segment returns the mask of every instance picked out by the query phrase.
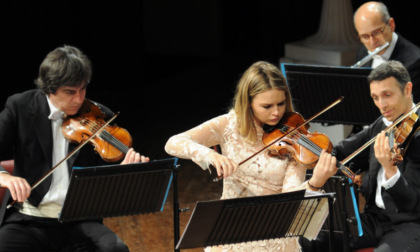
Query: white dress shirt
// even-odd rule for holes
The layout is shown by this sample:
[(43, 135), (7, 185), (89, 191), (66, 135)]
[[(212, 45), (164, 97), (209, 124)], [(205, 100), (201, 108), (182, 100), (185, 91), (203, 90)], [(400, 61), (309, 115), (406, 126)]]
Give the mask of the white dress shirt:
[[(63, 204), (66, 196), (69, 184), (69, 178), (67, 162), (62, 162), (53, 172), (51, 185), (48, 191), (42, 200), (38, 208), (31, 205), (28, 201), (24, 202), (24, 206), (21, 212), (25, 214), (42, 217), (58, 218), (58, 215), (61, 210)], [(54, 167), (67, 156), (69, 143), (64, 136), (61, 129), (64, 113), (56, 108), (51, 102), (47, 95), (47, 98), (51, 113), (48, 117), (51, 121), (53, 139), (52, 168)]]

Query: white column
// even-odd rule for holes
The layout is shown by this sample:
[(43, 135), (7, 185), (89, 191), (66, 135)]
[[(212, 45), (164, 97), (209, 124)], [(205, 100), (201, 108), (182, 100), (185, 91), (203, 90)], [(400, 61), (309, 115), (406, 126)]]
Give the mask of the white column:
[(323, 5), (319, 29), (317, 33), (301, 41), (292, 42), (285, 45), (285, 57), (280, 59), (281, 62), (307, 63), (312, 64), (319, 64), (337, 66), (349, 66), (354, 65), (357, 49), (361, 44), (357, 39), (357, 35), (353, 23), (353, 12), (351, 0), (324, 0)]

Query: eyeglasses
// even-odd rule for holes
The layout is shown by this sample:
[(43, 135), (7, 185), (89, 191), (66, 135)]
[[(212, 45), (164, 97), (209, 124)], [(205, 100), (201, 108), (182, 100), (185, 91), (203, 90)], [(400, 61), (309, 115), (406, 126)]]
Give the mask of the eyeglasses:
[(372, 32), (369, 34), (365, 34), (359, 35), (359, 39), (363, 41), (367, 41), (371, 38), (369, 37), (375, 38), (383, 34), (387, 25), (389, 25), (389, 19), (383, 28), (381, 28), (377, 29)]

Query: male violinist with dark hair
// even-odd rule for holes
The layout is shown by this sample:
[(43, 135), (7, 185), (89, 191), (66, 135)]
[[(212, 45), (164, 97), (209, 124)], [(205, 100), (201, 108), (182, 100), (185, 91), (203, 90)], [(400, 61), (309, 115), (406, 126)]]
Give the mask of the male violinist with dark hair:
[[(384, 130), (402, 115), (412, 115), (415, 119), (420, 111), (415, 111), (415, 106), (412, 99), (412, 85), (409, 74), (405, 67), (399, 61), (388, 61), (373, 69), (368, 78), (370, 89), (370, 94), (375, 104), (379, 109), (382, 115), (368, 127), (356, 134), (342, 141), (334, 147), (332, 152), (340, 161), (352, 154), (363, 145), (376, 137), (375, 143), (353, 158), (354, 168), (359, 169), (364, 167), (369, 169), (365, 173), (360, 189), (366, 200), (364, 211), (360, 214), (363, 236), (350, 237), (350, 248), (354, 249), (370, 247), (375, 247), (375, 251), (381, 252), (390, 251), (420, 251), (420, 141), (419, 120), (414, 124), (411, 131), (406, 134), (407, 139), (398, 143), (402, 149), (403, 160), (398, 164), (394, 163), (392, 150), (395, 146), (388, 135)], [(325, 247), (320, 249), (318, 245), (327, 246), (320, 236), (315, 242), (317, 251), (325, 251)], [(339, 248), (340, 244), (334, 244), (335, 248)]]
[[(0, 160), (14, 159), (15, 165), (13, 175), (6, 172), (4, 168), (0, 166), (0, 186), (9, 189), (0, 209), (0, 251), (128, 251), (127, 246), (109, 229), (99, 221), (85, 221), (65, 223), (58, 222), (58, 215), (61, 210), (68, 188), (70, 171), (73, 166), (87, 166), (104, 164), (100, 156), (96, 154), (92, 146), (84, 146), (70, 158), (57, 167), (51, 175), (31, 191), (31, 186), (59, 162), (65, 159), (68, 153), (78, 145), (67, 142), (60, 128), (64, 117), (73, 115), (77, 113), (85, 100), (86, 90), (90, 80), (92, 71), (90, 59), (77, 48), (70, 46), (63, 46), (51, 51), (42, 62), (36, 83), (39, 88), (10, 96), (7, 100), (5, 107), (0, 114)], [(145, 162), (150, 160), (131, 149), (127, 153), (122, 163)], [(97, 104), (108, 117), (113, 113), (107, 107)], [(17, 201), (7, 210), (6, 206), (13, 200)]]

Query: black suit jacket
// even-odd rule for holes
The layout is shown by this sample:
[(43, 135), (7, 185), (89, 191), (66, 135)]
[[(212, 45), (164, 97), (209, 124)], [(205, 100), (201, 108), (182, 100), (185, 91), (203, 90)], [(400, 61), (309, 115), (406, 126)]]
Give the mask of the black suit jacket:
[[(398, 33), (398, 39), (394, 49), (390, 57), (390, 60), (395, 60), (401, 62), (407, 69), (410, 75), (413, 86), (413, 94), (414, 102), (416, 103), (420, 102), (420, 48), (400, 35)], [(368, 52), (364, 46), (359, 49), (357, 56), (356, 62), (367, 56)], [(372, 67), (372, 59), (363, 66), (368, 67)]]
[[(362, 193), (366, 199), (365, 212), (382, 212), (388, 215), (394, 223), (413, 221), (420, 222), (420, 217), (420, 131), (415, 133), (409, 145), (403, 158), (403, 162), (397, 166), (401, 173), (401, 176), (397, 182), (392, 188), (385, 190), (382, 195), (387, 210), (382, 210), (375, 206), (375, 199), (377, 184), (377, 175), (380, 169), (380, 165), (374, 154), (373, 144), (368, 148), (353, 159), (355, 169), (362, 169), (368, 167), (367, 173), (363, 178), (361, 189)], [(368, 141), (377, 136), (386, 127), (381, 117), (367, 128), (334, 146), (332, 153), (336, 156), (338, 160), (342, 160), (347, 157)], [(420, 126), (417, 123), (416, 127)]]
[[(31, 90), (23, 93), (16, 94), (9, 97), (7, 101), (4, 109), (0, 114), (0, 159), (3, 160), (14, 158), (15, 162), (14, 175), (25, 178), (31, 186), (46, 174), (52, 167), (52, 151), (53, 147), (51, 121), (48, 118), (50, 111), (47, 100), (46, 95), (39, 90)], [(72, 166), (87, 166), (104, 164), (105, 163), (95, 151), (91, 145), (86, 145), (68, 160), (69, 174)], [(33, 206), (38, 206), (50, 187), (52, 178), (49, 175), (40, 185), (33, 189), (28, 200)], [(6, 205), (12, 200), (8, 191), (0, 209), (0, 226), (3, 219)], [(112, 114), (110, 110), (100, 105), (101, 108), (108, 116)], [(69, 152), (77, 146), (77, 144), (70, 144), (69, 148)], [(0, 170), (4, 170), (1, 166)]]

